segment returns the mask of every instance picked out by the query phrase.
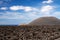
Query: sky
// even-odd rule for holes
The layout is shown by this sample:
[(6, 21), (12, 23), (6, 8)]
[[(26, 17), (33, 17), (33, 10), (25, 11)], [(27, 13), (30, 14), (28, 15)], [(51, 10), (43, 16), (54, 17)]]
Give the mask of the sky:
[(46, 17), (52, 16), (56, 17), (60, 19), (60, 0), (0, 0), (0, 25), (14, 25), (27, 24), (36, 19), (40, 17), (43, 17), (48, 16)]

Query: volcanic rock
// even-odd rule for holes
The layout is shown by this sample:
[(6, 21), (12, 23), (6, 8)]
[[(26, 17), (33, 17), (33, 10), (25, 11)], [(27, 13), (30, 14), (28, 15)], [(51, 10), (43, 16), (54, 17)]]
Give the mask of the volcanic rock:
[(60, 19), (59, 19), (55, 17), (41, 17), (39, 18), (35, 20), (34, 20), (27, 25), (60, 25)]

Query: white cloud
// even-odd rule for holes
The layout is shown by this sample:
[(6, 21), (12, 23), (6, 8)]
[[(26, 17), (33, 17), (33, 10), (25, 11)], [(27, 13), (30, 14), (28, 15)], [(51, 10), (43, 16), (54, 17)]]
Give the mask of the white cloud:
[(4, 12), (6, 13), (2, 13), (2, 17), (1, 15), (0, 18), (5, 19), (24, 19), (25, 18), (23, 14), (22, 16), (21, 13), (17, 12)]
[[(54, 6), (49, 5), (50, 4), (53, 3), (53, 0), (47, 0), (47, 1), (43, 1), (42, 3), (43, 3), (43, 5), (46, 5), (46, 6), (42, 6), (41, 10), (40, 10), (43, 15), (43, 16), (51, 16), (51, 14), (50, 13), (53, 12), (55, 7)], [(48, 5), (47, 5), (48, 4)]]
[(60, 12), (58, 10), (56, 13), (55, 11), (52, 15), (56, 16), (60, 16)]
[(19, 10), (20, 8), (20, 6), (13, 6), (9, 8), (12, 10)]
[(0, 9), (3, 10), (7, 10), (7, 7), (1, 7)]
[(24, 7), (24, 11), (28, 12), (34, 10), (30, 7)]
[(44, 1), (41, 3), (45, 3), (49, 4), (53, 2), (52, 0), (46, 0), (48, 1)]
[(11, 6), (10, 9), (11, 10), (15, 11), (20, 10), (25, 10), (23, 11), (28, 12), (33, 11), (38, 9), (32, 7), (26, 6)]
[[(3, 18), (3, 19), (26, 19), (26, 20), (29, 20), (29, 19), (36, 18), (37, 15), (36, 14), (39, 14), (37, 13), (38, 9), (37, 8), (29, 7), (29, 6), (11, 6), (11, 7), (7, 8), (13, 11), (13, 12), (10, 12), (9, 11), (7, 12), (5, 11), (5, 12), (2, 12), (2, 16), (0, 16), (0, 18)], [(20, 12), (14, 12), (18, 10), (22, 10), (25, 11), (25, 13), (24, 12), (23, 13), (20, 13)], [(24, 14), (23, 13), (24, 13)]]
[(59, 11), (55, 11), (49, 16), (52, 16), (60, 18), (60, 12)]
[(25, 14), (21, 15), (22, 13), (20, 15), (20, 12), (7, 12), (2, 16), (0, 16), (0, 18), (13, 19), (32, 19), (45, 15), (45, 16), (49, 16), (51, 11), (54, 9), (54, 6), (49, 5), (43, 6), (41, 7), (43, 8), (38, 9), (33, 7), (25, 6), (12, 6), (8, 8), (13, 11), (21, 10), (25, 11), (25, 13), (23, 12)]
[(16, 19), (27, 20), (31, 20), (32, 19), (33, 20), (37, 18), (38, 18), (38, 14), (37, 16), (35, 12), (23, 13), (25, 14), (23, 14), (19, 12), (5, 12), (3, 13), (2, 11), (2, 16), (0, 16), (0, 19)]
[(41, 9), (41, 12), (44, 13), (49, 12), (54, 9), (54, 7), (49, 5), (45, 5), (47, 6), (43, 6)]
[(42, 6), (42, 8), (40, 10), (40, 14), (42, 14), (42, 16), (51, 16), (51, 14), (55, 8), (56, 7), (49, 5), (45, 5), (47, 6)]

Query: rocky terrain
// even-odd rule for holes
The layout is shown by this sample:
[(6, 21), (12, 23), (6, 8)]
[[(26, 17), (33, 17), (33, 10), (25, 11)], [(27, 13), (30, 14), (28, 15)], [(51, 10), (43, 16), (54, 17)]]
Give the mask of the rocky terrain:
[(20, 25), (22, 26), (9, 26), (3, 27), (5, 26), (0, 26), (0, 40), (60, 40), (60, 25), (45, 25), (37, 26), (31, 25), (33, 26), (24, 25)]
[(44, 17), (37, 19), (33, 21), (27, 25), (23, 25), (15, 26), (0, 26), (0, 40), (60, 40), (60, 19), (58, 19), (54, 17)]

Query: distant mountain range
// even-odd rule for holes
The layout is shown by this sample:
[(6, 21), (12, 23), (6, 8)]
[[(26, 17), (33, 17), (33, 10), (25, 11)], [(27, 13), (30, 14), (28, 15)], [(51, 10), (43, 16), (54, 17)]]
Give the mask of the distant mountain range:
[(39, 18), (35, 20), (34, 20), (27, 25), (60, 25), (60, 19), (59, 19), (55, 17), (41, 17)]

